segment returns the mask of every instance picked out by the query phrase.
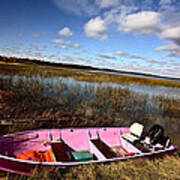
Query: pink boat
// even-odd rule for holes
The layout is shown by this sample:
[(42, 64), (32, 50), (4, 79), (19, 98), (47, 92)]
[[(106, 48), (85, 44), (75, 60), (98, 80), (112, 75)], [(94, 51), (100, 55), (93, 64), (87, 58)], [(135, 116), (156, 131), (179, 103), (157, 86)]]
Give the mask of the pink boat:
[(0, 169), (14, 173), (26, 175), (31, 175), (32, 170), (37, 166), (46, 167), (50, 166), (67, 167), (77, 166), (77, 165), (93, 163), (101, 163), (131, 159), (146, 157), (151, 159), (152, 158), (160, 157), (166, 155), (172, 155), (177, 150), (177, 146), (171, 145), (168, 140), (165, 145), (152, 144), (148, 142), (148, 137), (141, 139), (143, 126), (135, 122), (130, 128), (103, 128), (61, 129), (36, 130), (17, 133), (7, 135), (0, 138)]

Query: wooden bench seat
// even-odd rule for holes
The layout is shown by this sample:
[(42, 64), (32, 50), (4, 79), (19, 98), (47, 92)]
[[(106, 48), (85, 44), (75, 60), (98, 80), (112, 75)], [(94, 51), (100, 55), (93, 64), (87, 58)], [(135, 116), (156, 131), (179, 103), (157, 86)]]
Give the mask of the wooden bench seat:
[(117, 154), (106, 144), (100, 139), (91, 139), (91, 141), (99, 150), (106, 158), (112, 158), (117, 157)]
[(60, 142), (56, 143), (52, 143), (51, 146), (56, 159), (56, 161), (60, 161), (65, 162), (71, 161), (71, 157), (70, 153), (66, 150), (63, 142)]
[(132, 143), (134, 146), (142, 152), (145, 153), (150, 152), (150, 150), (138, 141), (134, 141), (136, 142)]

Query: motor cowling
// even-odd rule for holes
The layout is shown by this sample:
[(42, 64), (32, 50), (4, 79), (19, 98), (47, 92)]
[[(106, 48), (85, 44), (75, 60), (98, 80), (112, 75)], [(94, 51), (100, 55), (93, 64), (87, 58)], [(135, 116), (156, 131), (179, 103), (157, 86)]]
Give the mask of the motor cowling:
[(160, 142), (159, 143), (165, 147), (168, 148), (171, 146), (171, 141), (169, 137), (167, 136), (163, 136), (160, 140)]
[(153, 145), (157, 144), (158, 142), (159, 144), (160, 139), (163, 139), (164, 135), (164, 128), (161, 126), (157, 124), (155, 125), (151, 128), (150, 129), (148, 133), (148, 135), (150, 139), (150, 143)]
[(150, 129), (148, 133), (149, 139), (150, 137), (150, 142), (152, 145), (161, 144), (162, 146), (167, 148), (171, 146), (171, 141), (169, 137), (168, 136), (164, 136), (164, 128), (161, 126), (157, 124), (156, 124), (151, 128)]

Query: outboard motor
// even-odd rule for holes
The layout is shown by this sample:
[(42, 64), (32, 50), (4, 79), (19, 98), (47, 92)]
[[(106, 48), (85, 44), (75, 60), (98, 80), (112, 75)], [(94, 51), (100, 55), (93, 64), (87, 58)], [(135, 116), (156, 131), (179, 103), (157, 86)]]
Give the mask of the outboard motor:
[(163, 139), (164, 135), (164, 128), (157, 124), (155, 125), (151, 128), (150, 129), (148, 133), (148, 135), (150, 138), (150, 142), (153, 146), (154, 145), (158, 143), (160, 143), (160, 140)]
[(169, 137), (168, 136), (164, 136), (164, 128), (161, 126), (157, 124), (155, 125), (149, 130), (148, 135), (150, 139), (150, 143), (153, 145), (155, 145), (159, 143), (160, 144), (164, 147), (168, 148), (169, 146), (170, 148), (171, 142), (171, 141)]
[(158, 144), (159, 142), (162, 146), (163, 144), (163, 147), (168, 148), (171, 146), (171, 141), (169, 137), (167, 136), (162, 136), (162, 138), (160, 138)]

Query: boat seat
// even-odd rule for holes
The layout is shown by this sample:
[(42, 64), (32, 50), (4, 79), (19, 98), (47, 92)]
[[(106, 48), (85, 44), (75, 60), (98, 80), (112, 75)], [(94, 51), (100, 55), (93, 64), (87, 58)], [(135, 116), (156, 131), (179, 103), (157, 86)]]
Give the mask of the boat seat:
[(130, 153), (121, 145), (117, 146), (112, 147), (112, 150), (116, 153), (118, 157), (123, 157), (128, 155)]
[(142, 152), (144, 153), (151, 152), (151, 149), (143, 144), (139, 141), (134, 141), (132, 144), (138, 149)]
[(133, 123), (130, 127), (130, 129), (129, 133), (122, 134), (122, 137), (126, 140), (132, 143), (135, 141), (139, 140), (141, 137), (144, 127), (143, 125), (136, 122), (137, 123)]
[(56, 161), (60, 161), (65, 162), (71, 161), (71, 156), (69, 152), (69, 151), (66, 150), (64, 146), (64, 143), (63, 142), (59, 142), (57, 143), (52, 143), (51, 146), (56, 159)]
[(97, 139), (91, 139), (91, 141), (99, 150), (106, 158), (111, 158), (118, 157), (116, 153), (106, 144), (99, 138)]

